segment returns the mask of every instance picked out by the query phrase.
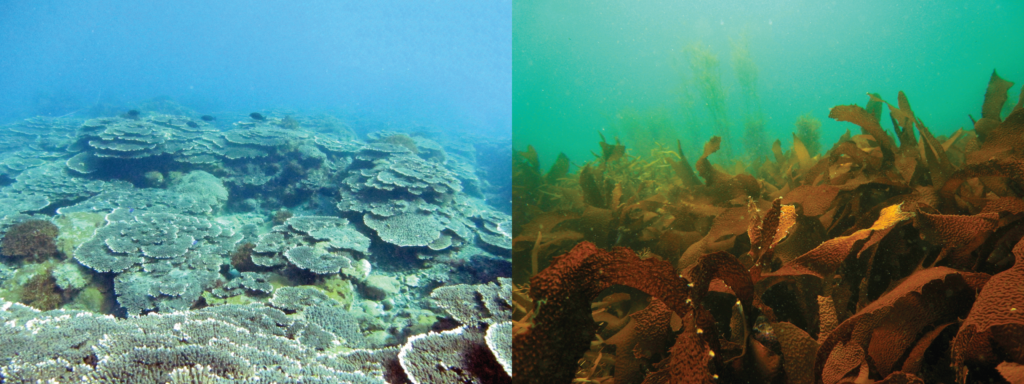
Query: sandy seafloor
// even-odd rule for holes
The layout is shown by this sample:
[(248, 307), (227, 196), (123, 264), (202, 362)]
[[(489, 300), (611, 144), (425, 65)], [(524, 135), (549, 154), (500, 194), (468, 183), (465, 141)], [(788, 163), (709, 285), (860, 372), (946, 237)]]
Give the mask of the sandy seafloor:
[(355, 133), (350, 124), (335, 116), (262, 111), (258, 116), (239, 114), (207, 117), (166, 101), (133, 111), (122, 111), (95, 118), (30, 118), (0, 127), (0, 366), (0, 382), (257, 382), (332, 383), (510, 381), (511, 316), (510, 307), (510, 142), (489, 137), (453, 136), (436, 127)]

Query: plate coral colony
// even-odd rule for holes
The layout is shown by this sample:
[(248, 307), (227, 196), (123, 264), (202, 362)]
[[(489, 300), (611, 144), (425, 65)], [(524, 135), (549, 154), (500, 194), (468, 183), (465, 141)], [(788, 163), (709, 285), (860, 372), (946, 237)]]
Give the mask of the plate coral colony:
[(426, 127), (420, 134), (377, 131), (361, 141), (346, 125), (331, 117), (279, 117), (257, 114), (220, 128), (213, 117), (191, 113), (165, 114), (146, 109), (112, 117), (85, 120), (36, 118), (3, 127), (0, 172), (5, 183), (0, 192), (0, 225), (4, 233), (0, 250), (0, 382), (209, 383), (366, 383), (509, 382), (511, 345), (510, 216), (487, 203), (500, 200), (495, 191), (508, 183), (509, 158), (492, 147), (509, 148), (499, 139), (433, 136)]
[[(730, 165), (712, 164), (724, 142), (717, 135), (707, 142), (700, 156), (686, 157), (680, 144), (652, 149), (651, 156), (634, 156), (621, 144), (602, 139), (598, 156), (573, 173), (564, 154), (545, 174), (532, 148), (516, 154), (514, 165), (513, 243), (514, 275), (513, 353), (514, 381), (526, 383), (700, 383), (723, 382), (822, 383), (1021, 382), (1024, 378), (1024, 191), (1024, 101), (1007, 105), (1009, 83), (993, 73), (974, 129), (961, 129), (946, 137), (933, 135), (912, 109), (909, 100), (901, 91), (892, 102), (871, 94), (866, 104), (832, 107), (829, 118), (850, 123), (851, 130), (818, 157), (808, 150), (807, 134), (794, 135), (793, 146), (785, 151), (777, 140), (765, 162)], [(804, 121), (803, 131), (818, 128)]]

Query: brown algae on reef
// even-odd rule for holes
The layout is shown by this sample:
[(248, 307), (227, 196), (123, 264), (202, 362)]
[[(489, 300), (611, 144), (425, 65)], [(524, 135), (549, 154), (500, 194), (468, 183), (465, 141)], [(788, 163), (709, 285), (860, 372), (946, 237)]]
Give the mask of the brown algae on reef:
[(973, 128), (938, 137), (915, 115), (903, 91), (894, 105), (873, 94), (865, 105), (834, 106), (828, 117), (854, 125), (829, 150), (817, 149), (820, 122), (801, 115), (789, 149), (776, 140), (769, 155), (735, 159), (721, 152), (727, 145), (723, 137), (712, 136), (691, 166), (682, 144), (651, 143), (652, 149), (636, 153), (616, 139), (612, 143), (602, 135), (593, 159), (569, 171), (570, 160), (562, 154), (545, 173), (532, 146), (517, 153), (514, 163), (513, 246), (515, 291), (513, 362), (518, 378), (534, 378), (538, 382), (696, 382), (733, 381), (848, 382), (865, 378), (946, 382), (1011, 373), (1018, 363), (1017, 346), (1005, 343), (1024, 332), (1024, 318), (1011, 303), (1024, 301), (1024, 295), (1007, 287), (1024, 274), (1024, 201), (1017, 186), (1024, 182), (1024, 112), (1018, 104), (1002, 114), (1011, 84), (993, 73), (979, 119)]

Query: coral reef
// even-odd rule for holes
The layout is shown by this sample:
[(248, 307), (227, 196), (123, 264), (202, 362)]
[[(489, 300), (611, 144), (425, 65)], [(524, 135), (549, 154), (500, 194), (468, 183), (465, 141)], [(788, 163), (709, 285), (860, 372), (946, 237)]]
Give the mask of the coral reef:
[[(514, 164), (513, 239), (513, 382), (560, 382), (673, 383), (744, 382), (998, 382), (1017, 379), (1024, 358), (1019, 345), (1024, 326), (1019, 289), (1012, 288), (1024, 266), (1024, 139), (1024, 110), (1019, 103), (1002, 119), (1008, 83), (993, 73), (975, 128), (939, 138), (916, 116), (902, 91), (893, 105), (872, 94), (867, 104), (832, 107), (829, 118), (859, 126), (858, 135), (848, 132), (826, 152), (814, 156), (820, 122), (801, 116), (792, 148), (784, 151), (778, 140), (771, 149), (774, 157), (754, 164), (712, 164), (727, 138), (713, 137), (693, 164), (679, 149), (632, 157), (620, 143), (599, 142), (602, 151), (572, 174), (563, 155), (546, 175), (540, 171), (533, 148), (517, 153)], [(883, 109), (888, 111), (893, 130), (882, 128)]]
[(492, 327), (510, 324), (511, 280), (500, 278), (497, 284), (478, 285), (474, 286), (461, 285), (439, 288), (430, 295), (433, 299), (463, 325), (455, 329), (418, 335), (408, 340), (398, 355), (400, 363), (414, 383), (466, 382), (464, 381), (495, 383), (509, 382), (508, 357), (512, 341), (504, 338), (507, 334), (487, 338)]
[(218, 297), (225, 298), (237, 296), (244, 293), (267, 294), (274, 292), (273, 286), (268, 280), (268, 275), (255, 272), (241, 272), (239, 276), (210, 291)]
[[(497, 284), (452, 286), (444, 295), (466, 303), (446, 301), (447, 308), (474, 322), (453, 330), (427, 333), (410, 339), (403, 346), (352, 350), (365, 344), (352, 314), (315, 288), (287, 287), (278, 289), (272, 300), (273, 305), (286, 307), (292, 315), (262, 304), (216, 306), (192, 311), (161, 313), (123, 319), (80, 311), (58, 310), (43, 312), (22, 305), (0, 300), (0, 377), (4, 382), (46, 380), (126, 383), (131, 382), (163, 382), (196, 368), (210, 379), (238, 381), (261, 380), (286, 383), (298, 382), (347, 383), (510, 382), (510, 377), (499, 361), (510, 354), (511, 345), (488, 333), (488, 324), (508, 324), (510, 304), (510, 283), (506, 278)], [(478, 292), (489, 292), (482, 301), (472, 296)], [(446, 362), (441, 370), (436, 369), (438, 360)]]
[(474, 241), (479, 233), (482, 242), (509, 250), (509, 234), (496, 230), (495, 220), (504, 220), (503, 214), (477, 204), (463, 194), (460, 181), (441, 164), (424, 158), (413, 154), (403, 146), (379, 142), (357, 152), (354, 163), (350, 167), (350, 175), (343, 180), (337, 208), (344, 212), (362, 213), (362, 223), (375, 231), (378, 238), (384, 242), (401, 247), (425, 247), (435, 251), (439, 251)]
[[(341, 352), (328, 350), (332, 336), (316, 326), (301, 320), (287, 317), (284, 313), (262, 305), (246, 306), (225, 305), (197, 311), (153, 315), (124, 320), (77, 311), (38, 312), (27, 308), (17, 308), (7, 302), (0, 313), (5, 323), (0, 352), (0, 361), (4, 366), (0, 374), (5, 381), (25, 381), (46, 380), (100, 382), (166, 382), (178, 368), (209, 367), (210, 379), (240, 381), (256, 379), (278, 382), (304, 382), (314, 376), (322, 383), (385, 383), (392, 373), (387, 370), (397, 351), (391, 350)], [(311, 329), (317, 329), (327, 343), (308, 338)]]
[(73, 255), (78, 262), (98, 272), (115, 272), (114, 286), (120, 304), (129, 314), (136, 315), (148, 310), (174, 311), (188, 309), (199, 299), (202, 291), (212, 288), (219, 275), (220, 266), (225, 263), (221, 256), (229, 253), (243, 237), (231, 228), (201, 217), (118, 208), (106, 216), (107, 224), (96, 231), (92, 239), (79, 246)]
[[(308, 117), (279, 111), (260, 111), (262, 118), (222, 124), (230, 116), (203, 116), (159, 99), (127, 113), (87, 120), (33, 119), (2, 127), (0, 137), (0, 235), (5, 236), (0, 251), (0, 365), (0, 382), (44, 381), (121, 382), (307, 382), (394, 383), (429, 382), (436, 369), (432, 347), (443, 343), (449, 368), (441, 377), (462, 382), (508, 382), (511, 343), (483, 320), (459, 325), (447, 312), (490, 311), (476, 317), (489, 320), (501, 307), (484, 307), (469, 296), (441, 306), (429, 297), (433, 290), (450, 287), (477, 293), (510, 288), (511, 217), (494, 207), (508, 207), (510, 193), (508, 164), (497, 164), (511, 153), (485, 146), (503, 142), (472, 137), (445, 138), (443, 130), (370, 131), (363, 142), (340, 119), (329, 116)], [(407, 373), (398, 355), (406, 344), (408, 367)], [(503, 283), (476, 288), (499, 277)], [(491, 162), (486, 172), (480, 161)]]
[(326, 216), (297, 216), (287, 219), (283, 225), (275, 226), (271, 232), (261, 235), (252, 251), (256, 253), (250, 257), (254, 264), (265, 267), (272, 267), (291, 264), (318, 274), (332, 274), (351, 266), (353, 253), (367, 254), (371, 240), (353, 228), (346, 219)]

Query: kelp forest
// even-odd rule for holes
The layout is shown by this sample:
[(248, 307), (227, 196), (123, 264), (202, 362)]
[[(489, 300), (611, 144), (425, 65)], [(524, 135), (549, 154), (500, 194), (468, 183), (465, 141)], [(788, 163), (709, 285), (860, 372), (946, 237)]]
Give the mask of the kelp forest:
[[(933, 383), (1022, 382), (1024, 376), (1024, 100), (1008, 104), (1009, 83), (993, 72), (973, 127), (938, 137), (916, 116), (906, 95), (869, 95), (866, 104), (832, 107), (829, 118), (847, 123), (849, 130), (832, 146), (818, 144), (820, 123), (807, 115), (796, 120), (791, 147), (779, 141), (758, 143), (759, 103), (752, 95), (740, 120), (750, 133), (743, 139), (730, 138), (717, 124), (708, 128), (717, 134), (694, 152), (683, 139), (644, 142), (639, 151), (613, 137), (595, 135), (594, 158), (584, 163), (561, 154), (550, 168), (543, 168), (533, 147), (515, 154), (513, 169), (513, 242), (514, 272), (513, 381), (523, 383)], [(710, 106), (714, 124), (730, 117)], [(724, 152), (730, 147), (747, 155), (741, 160)], [(743, 57), (734, 55), (734, 67), (741, 68)]]

